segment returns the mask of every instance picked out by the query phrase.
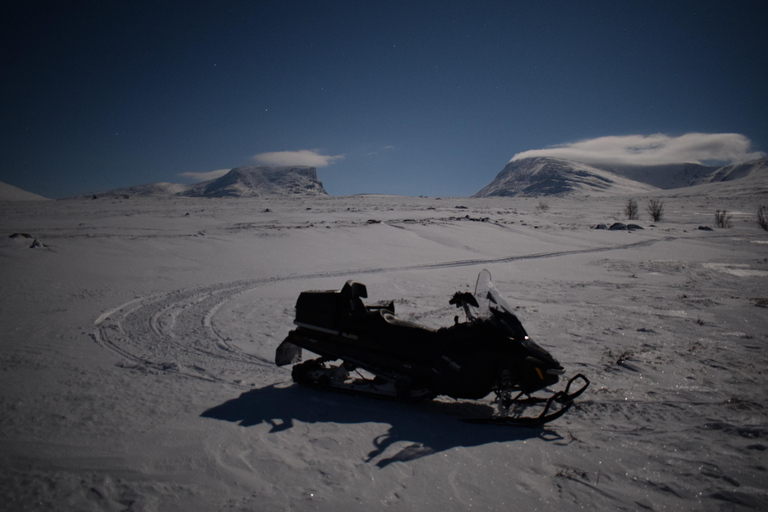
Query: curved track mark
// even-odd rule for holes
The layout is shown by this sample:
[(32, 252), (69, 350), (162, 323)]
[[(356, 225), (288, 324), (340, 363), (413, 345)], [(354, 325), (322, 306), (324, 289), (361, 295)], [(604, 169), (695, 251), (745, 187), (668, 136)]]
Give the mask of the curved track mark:
[(392, 267), (378, 267), (289, 275), (186, 288), (163, 294), (157, 294), (135, 299), (101, 314), (95, 321), (94, 340), (141, 368), (179, 374), (208, 381), (240, 383), (252, 374), (255, 365), (263, 371), (276, 371), (273, 361), (243, 351), (215, 329), (213, 319), (225, 304), (237, 296), (259, 287), (279, 282), (366, 274), (451, 268), (613, 251), (651, 245), (659, 241), (672, 241), (677, 237), (667, 237), (659, 240), (648, 240), (615, 246), (541, 253), (493, 259), (477, 259)]

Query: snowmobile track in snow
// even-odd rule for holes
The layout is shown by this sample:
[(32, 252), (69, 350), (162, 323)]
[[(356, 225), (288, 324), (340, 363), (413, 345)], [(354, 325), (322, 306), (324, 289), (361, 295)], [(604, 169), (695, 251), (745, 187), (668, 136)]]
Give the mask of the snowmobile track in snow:
[(137, 298), (102, 314), (95, 321), (94, 340), (132, 363), (125, 367), (145, 372), (150, 370), (178, 374), (206, 381), (240, 383), (252, 373), (255, 365), (267, 370), (277, 369), (272, 360), (245, 352), (216, 330), (213, 320), (224, 305), (235, 297), (254, 289), (279, 282), (417, 270), (440, 269), (491, 264), (629, 249), (653, 244), (660, 241), (671, 241), (677, 237), (668, 237), (658, 240), (649, 240), (614, 246), (540, 253), (502, 258), (464, 260), (396, 267), (384, 267), (281, 276), (186, 288), (166, 293)]

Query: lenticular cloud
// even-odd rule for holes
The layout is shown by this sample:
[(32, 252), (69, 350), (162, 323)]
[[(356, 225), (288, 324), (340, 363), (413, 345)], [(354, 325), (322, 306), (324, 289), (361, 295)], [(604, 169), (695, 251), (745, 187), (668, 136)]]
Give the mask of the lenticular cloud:
[(555, 146), (545, 149), (531, 150), (516, 154), (510, 161), (526, 158), (546, 156), (567, 159), (589, 164), (640, 165), (658, 165), (689, 162), (698, 163), (713, 161), (737, 163), (765, 157), (765, 153), (750, 151), (751, 141), (743, 135), (734, 133), (716, 134), (692, 133), (674, 137), (662, 134), (648, 135), (608, 136)]
[(339, 160), (344, 159), (344, 155), (324, 155), (312, 150), (299, 150), (297, 151), (287, 151), (260, 153), (254, 156), (253, 159), (261, 164), (284, 166), (282, 165), (305, 165), (315, 167), (325, 167)]

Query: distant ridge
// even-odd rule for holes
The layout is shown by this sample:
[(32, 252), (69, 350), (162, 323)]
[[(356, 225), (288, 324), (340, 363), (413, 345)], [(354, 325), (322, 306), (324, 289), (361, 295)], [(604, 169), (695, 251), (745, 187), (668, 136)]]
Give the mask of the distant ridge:
[(194, 197), (255, 197), (267, 195), (309, 195), (314, 196), (327, 194), (317, 177), (316, 168), (305, 166), (283, 167), (253, 166), (246, 166), (233, 169), (223, 176), (219, 178), (194, 185), (179, 195)]
[(768, 180), (768, 157), (744, 163), (715, 167), (692, 163), (645, 166), (586, 164), (560, 158), (544, 157), (533, 157), (510, 161), (491, 183), (476, 193), (473, 197), (506, 196), (536, 196), (582, 194), (601, 195), (619, 195), (640, 193), (662, 189), (675, 189), (747, 178)]
[(718, 167), (707, 166), (695, 163), (679, 163), (675, 164), (655, 165), (640, 166), (595, 164), (595, 167), (620, 175), (626, 178), (662, 189), (672, 189), (693, 186), (708, 182), (711, 175), (719, 169)]
[[(147, 197), (164, 197), (178, 195), (189, 189), (189, 185), (162, 182), (160, 183), (155, 183), (139, 185), (105, 191), (92, 195), (98, 197), (113, 197), (124, 196)], [(90, 195), (82, 197), (92, 197)]]
[(534, 157), (509, 162), (490, 184), (479, 191), (472, 197), (507, 196), (530, 196), (563, 195), (578, 193), (607, 195), (612, 194), (629, 194), (655, 190), (657, 187), (632, 180), (611, 172), (589, 165), (563, 159), (547, 157)]
[(245, 166), (232, 169), (226, 174), (218, 178), (191, 185), (168, 183), (154, 183), (116, 189), (94, 194), (95, 197), (129, 197), (133, 196), (144, 197), (171, 197), (175, 196), (196, 197), (231, 197), (294, 196), (321, 196), (327, 194), (322, 184), (317, 178), (316, 168), (307, 166), (274, 167), (268, 166)]
[(11, 185), (1, 182), (0, 183), (0, 201), (44, 201), (49, 199), (37, 194), (32, 193)]
[(708, 183), (732, 181), (738, 179), (764, 177), (768, 178), (768, 157), (750, 162), (727, 165), (718, 169), (709, 176)]

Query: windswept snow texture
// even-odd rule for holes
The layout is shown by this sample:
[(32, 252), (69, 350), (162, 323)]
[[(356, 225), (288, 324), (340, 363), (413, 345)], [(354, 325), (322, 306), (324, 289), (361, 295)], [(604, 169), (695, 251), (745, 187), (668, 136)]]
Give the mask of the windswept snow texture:
[(712, 167), (694, 163), (686, 163), (646, 166), (586, 164), (564, 159), (548, 157), (535, 157), (511, 161), (490, 184), (476, 193), (474, 197), (507, 196), (534, 196), (579, 194), (604, 195), (637, 194), (658, 189), (677, 189), (715, 182), (732, 180), (757, 175), (765, 176), (768, 172), (768, 159), (764, 158), (750, 162), (719, 167)]
[[(443, 199), (382, 196), (218, 199), (171, 196), (0, 203), (0, 255), (3, 283), (0, 306), (0, 496), (3, 510), (262, 511), (365, 510), (469, 511), (768, 510), (768, 233), (758, 226), (755, 213), (766, 197), (765, 180), (755, 176), (676, 190), (653, 190), (665, 205), (664, 221), (651, 223), (641, 211), (641, 230), (609, 231), (592, 227), (622, 219), (626, 196), (554, 196), (542, 210), (539, 199), (519, 197)], [(533, 339), (557, 357), (569, 375), (584, 373), (593, 383), (566, 415), (540, 429), (465, 424), (458, 419), (473, 414), (479, 405), (446, 399), (415, 405), (321, 392), (292, 385), (290, 369), (273, 365), (275, 349), (293, 327), (294, 305), (301, 290), (339, 288), (350, 278), (367, 284), (368, 301), (394, 300), (399, 317), (433, 327), (451, 325), (457, 310), (448, 301), (455, 291), (472, 291), (476, 275), (486, 267)], [(732, 229), (714, 227), (715, 209), (732, 212)]]
[(0, 201), (37, 201), (48, 200), (44, 197), (24, 190), (6, 183), (0, 182)]
[(176, 196), (199, 197), (225, 197), (240, 198), (270, 196), (323, 196), (327, 194), (317, 176), (316, 168), (307, 166), (280, 167), (260, 166), (246, 166), (232, 169), (226, 174), (218, 178), (191, 185), (168, 183), (155, 183), (116, 189), (95, 194), (96, 197), (169, 197)]

